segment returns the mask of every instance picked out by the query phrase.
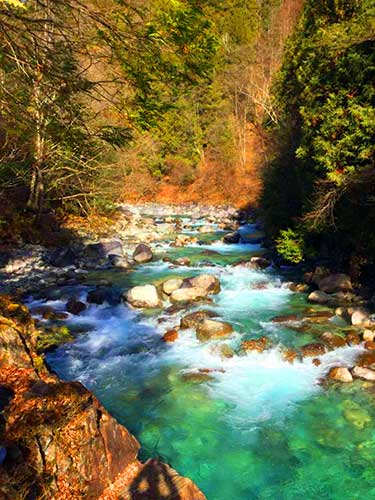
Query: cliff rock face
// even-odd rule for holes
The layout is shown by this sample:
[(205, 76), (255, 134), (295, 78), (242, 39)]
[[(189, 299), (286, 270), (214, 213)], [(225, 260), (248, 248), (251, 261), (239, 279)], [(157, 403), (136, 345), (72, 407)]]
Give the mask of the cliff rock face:
[(80, 499), (121, 500), (153, 499), (204, 500), (204, 496), (190, 480), (181, 477), (167, 465), (151, 460), (144, 464), (138, 461), (139, 442), (106, 411), (95, 397), (78, 382), (68, 383), (61, 381), (46, 368), (42, 358), (36, 354), (35, 348), (38, 332), (25, 306), (12, 303), (7, 297), (0, 297), (0, 498), (6, 500), (40, 499), (63, 500)]

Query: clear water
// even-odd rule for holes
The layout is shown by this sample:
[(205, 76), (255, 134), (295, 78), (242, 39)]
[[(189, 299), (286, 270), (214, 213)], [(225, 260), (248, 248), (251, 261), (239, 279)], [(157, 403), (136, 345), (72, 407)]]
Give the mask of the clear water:
[[(373, 389), (360, 383), (347, 386), (326, 386), (319, 383), (331, 366), (353, 362), (360, 348), (342, 348), (321, 357), (322, 364), (317, 368), (310, 360), (288, 364), (281, 358), (283, 346), (296, 347), (314, 339), (313, 331), (300, 333), (269, 321), (273, 316), (302, 310), (307, 307), (303, 296), (282, 288), (282, 278), (272, 271), (258, 272), (228, 265), (262, 252), (259, 246), (211, 244), (222, 234), (201, 235), (204, 244), (180, 249), (169, 249), (163, 241), (157, 251), (160, 257), (188, 255), (194, 263), (193, 267), (173, 267), (160, 261), (140, 267), (132, 273), (94, 273), (90, 278), (93, 283), (100, 277), (110, 279), (116, 287), (124, 288), (141, 283), (160, 282), (170, 276), (188, 276), (206, 271), (220, 277), (222, 289), (213, 304), (194, 308), (210, 308), (235, 327), (235, 334), (223, 343), (230, 345), (236, 354), (231, 359), (221, 359), (217, 349), (221, 342), (198, 343), (192, 331), (181, 331), (179, 341), (165, 345), (160, 339), (167, 329), (179, 323), (182, 313), (166, 314), (162, 311), (143, 313), (133, 311), (124, 306), (90, 306), (81, 319), (69, 319), (71, 326), (79, 322), (90, 325), (90, 331), (72, 344), (64, 346), (48, 356), (49, 363), (63, 378), (80, 380), (94, 392), (113, 415), (136, 435), (142, 446), (141, 458), (158, 457), (169, 463), (181, 473), (193, 479), (210, 500), (293, 499), (375, 499), (375, 438)], [(242, 339), (267, 335), (272, 341), (272, 348), (264, 353), (241, 354), (239, 347)], [(199, 384), (186, 381), (184, 372), (198, 369), (213, 369), (207, 380)], [(256, 289), (258, 283), (267, 283), (267, 288)], [(208, 256), (203, 252), (208, 249), (218, 252)], [(54, 306), (62, 306), (63, 302), (55, 301)]]

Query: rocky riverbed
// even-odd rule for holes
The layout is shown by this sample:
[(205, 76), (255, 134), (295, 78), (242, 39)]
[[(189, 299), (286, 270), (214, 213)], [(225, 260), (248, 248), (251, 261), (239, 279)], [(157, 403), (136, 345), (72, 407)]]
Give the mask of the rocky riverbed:
[[(237, 212), (229, 207), (161, 206), (151, 204), (142, 207), (124, 206), (111, 236), (99, 241), (85, 233), (73, 245), (51, 251), (38, 247), (27, 247), (9, 256), (2, 273), (2, 291), (19, 295), (26, 301), (43, 332), (36, 338), (37, 353), (48, 352), (47, 361), (63, 379), (80, 381), (94, 392), (112, 414), (132, 431), (141, 442), (141, 459), (159, 457), (193, 479), (209, 498), (215, 500), (259, 498), (295, 498), (298, 491), (309, 491), (311, 499), (318, 493), (330, 499), (351, 491), (369, 492), (371, 482), (365, 474), (373, 462), (368, 452), (374, 445), (372, 419), (375, 413), (372, 398), (375, 377), (374, 306), (372, 290), (357, 286), (345, 274), (319, 266), (304, 274), (284, 266), (276, 266), (262, 245), (265, 236), (253, 213)], [(340, 482), (344, 468), (350, 468), (351, 478), (345, 488)], [(275, 464), (272, 473), (269, 468), (270, 461)], [(331, 476), (325, 473), (330, 464)]]

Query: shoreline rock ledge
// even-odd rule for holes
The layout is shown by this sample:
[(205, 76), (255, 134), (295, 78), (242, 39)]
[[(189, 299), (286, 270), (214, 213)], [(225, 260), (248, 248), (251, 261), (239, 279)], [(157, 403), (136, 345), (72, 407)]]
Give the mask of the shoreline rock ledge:
[(78, 382), (64, 382), (48, 370), (43, 360), (36, 352), (36, 342), (39, 334), (26, 306), (14, 303), (6, 296), (0, 296), (0, 498), (6, 500), (18, 500), (25, 498), (60, 500), (76, 500), (80, 499), (103, 500), (134, 500), (140, 498), (192, 500), (205, 500), (205, 497), (191, 480), (180, 476), (170, 466), (154, 460), (142, 463), (137, 459), (140, 446), (137, 440), (109, 414), (91, 392)]

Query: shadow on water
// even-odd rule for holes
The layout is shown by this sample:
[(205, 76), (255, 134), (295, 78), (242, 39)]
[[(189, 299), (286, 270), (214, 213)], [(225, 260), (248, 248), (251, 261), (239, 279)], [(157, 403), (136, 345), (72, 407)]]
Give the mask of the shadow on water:
[(175, 480), (176, 477), (166, 465), (155, 460), (149, 460), (138, 475), (133, 481), (129, 489), (130, 495), (130, 500), (181, 500)]

